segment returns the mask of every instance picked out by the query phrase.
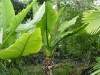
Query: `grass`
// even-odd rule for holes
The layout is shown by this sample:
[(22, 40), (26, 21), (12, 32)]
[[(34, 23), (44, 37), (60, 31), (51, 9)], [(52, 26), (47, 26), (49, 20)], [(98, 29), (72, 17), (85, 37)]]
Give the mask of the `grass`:
[(24, 67), (24, 71), (23, 69), (24, 72), (24, 75), (43, 75), (43, 73), (42, 66), (40, 66), (36, 65), (38, 66), (28, 66)]
[[(28, 66), (24, 67), (24, 71), (23, 69), (24, 72), (24, 75), (43, 75), (43, 71), (42, 67), (44, 66), (38, 65), (36, 66)], [(66, 65), (60, 65), (56, 67), (55, 67), (53, 71), (54, 73), (54, 75), (67, 75), (69, 73), (70, 69), (70, 67)]]

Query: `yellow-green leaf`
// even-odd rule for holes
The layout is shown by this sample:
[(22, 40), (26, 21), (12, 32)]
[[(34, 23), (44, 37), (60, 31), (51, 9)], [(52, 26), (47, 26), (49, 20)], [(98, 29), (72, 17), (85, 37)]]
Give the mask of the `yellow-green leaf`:
[(42, 39), (40, 29), (39, 28), (37, 29), (32, 33), (31, 34), (29, 33), (24, 33), (18, 40), (17, 39), (15, 43), (8, 48), (3, 50), (0, 50), (0, 57), (1, 59), (8, 58), (17, 58), (21, 56), (25, 56), (33, 53), (38, 53), (36, 52), (40, 51), (40, 49), (42, 45)]

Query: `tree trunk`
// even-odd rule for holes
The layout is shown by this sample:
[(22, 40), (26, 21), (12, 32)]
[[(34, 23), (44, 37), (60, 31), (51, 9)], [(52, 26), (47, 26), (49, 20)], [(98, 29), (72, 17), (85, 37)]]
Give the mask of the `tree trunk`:
[(53, 72), (54, 64), (52, 60), (52, 57), (47, 57), (49, 56), (45, 57), (44, 64), (44, 68), (43, 69), (44, 71), (44, 75), (53, 75)]

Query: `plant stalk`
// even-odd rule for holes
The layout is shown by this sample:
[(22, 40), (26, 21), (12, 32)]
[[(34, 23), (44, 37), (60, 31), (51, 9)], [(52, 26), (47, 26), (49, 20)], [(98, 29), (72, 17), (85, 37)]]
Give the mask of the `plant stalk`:
[(52, 57), (50, 56), (46, 56), (44, 61), (44, 65), (43, 72), (44, 70), (44, 75), (53, 75), (53, 72), (54, 64), (52, 60)]

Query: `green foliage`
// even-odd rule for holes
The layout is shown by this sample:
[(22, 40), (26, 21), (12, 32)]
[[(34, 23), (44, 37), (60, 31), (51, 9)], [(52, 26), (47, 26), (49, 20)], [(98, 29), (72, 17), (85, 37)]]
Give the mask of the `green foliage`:
[(18, 40), (17, 39), (15, 43), (8, 48), (3, 50), (0, 50), (0, 57), (1, 59), (8, 58), (17, 58), (21, 56), (29, 55), (29, 54), (38, 52), (40, 49), (42, 45), (42, 40), (41, 36), (40, 29), (36, 29), (33, 33), (29, 34), (30, 33), (24, 33)]
[(92, 74), (91, 72), (91, 75), (99, 75), (100, 73), (100, 57), (99, 57), (96, 59), (98, 63), (92, 68), (95, 70)]
[(54, 70), (54, 75), (68, 75), (68, 74), (70, 71), (70, 67), (67, 65), (63, 65), (56, 67)]
[(100, 16), (100, 11), (96, 10), (89, 10), (83, 13), (83, 21), (86, 23), (88, 23), (88, 26), (86, 28), (87, 33), (92, 34), (97, 34), (95, 33), (99, 32), (100, 28), (99, 28), (100, 26), (99, 21), (100, 23), (100, 18), (99, 14)]
[[(36, 24), (36, 27), (40, 27), (41, 29), (41, 33), (44, 38), (43, 37), (44, 43), (46, 46), (47, 50), (51, 51), (50, 48), (50, 42), (51, 42), (49, 37), (48, 39), (48, 37), (53, 36), (55, 29), (57, 18), (57, 17), (56, 13), (52, 7), (52, 6), (48, 1), (45, 6), (45, 12), (43, 16), (40, 21)], [(49, 36), (49, 35), (50, 35), (51, 36)]]
[(17, 68), (7, 69), (1, 62), (0, 64), (0, 75), (20, 75), (22, 73), (20, 72), (19, 71)]
[[(12, 4), (10, 1), (11, 0), (8, 0), (4, 1), (6, 0), (1, 0), (1, 7), (0, 12), (1, 10), (1, 15), (3, 27), (4, 30), (7, 31), (7, 29), (12, 21), (13, 17), (14, 19), (15, 14)], [(7, 9), (8, 8), (10, 9)]]
[[(37, 75), (43, 75), (43, 70), (41, 65), (36, 65), (38, 66), (33, 67), (35, 66), (30, 66), (26, 67), (23, 69), (24, 73), (24, 75), (29, 75), (27, 74), (32, 75), (34, 75), (32, 74)], [(53, 71), (54, 73), (54, 75), (67, 75), (70, 70), (70, 67), (67, 65), (63, 64), (61, 65), (57, 65), (57, 67), (55, 67)]]
[[(24, 23), (26, 24), (21, 24), (17, 27), (16, 31), (19, 32), (23, 32), (27, 31), (31, 29), (34, 29), (35, 28), (35, 24), (39, 21), (40, 21), (45, 11), (45, 3), (41, 5), (41, 6), (34, 16), (35, 17), (31, 20), (29, 20), (29, 22)], [(41, 13), (41, 14), (40, 15), (40, 13)]]
[(61, 34), (58, 34), (56, 38), (52, 41), (52, 43), (53, 49), (57, 44), (57, 43), (61, 41), (63, 39), (70, 36), (75, 34), (79, 32), (87, 26), (85, 25), (84, 25), (80, 27), (70, 31), (65, 32)]
[(30, 74), (28, 75), (34, 75), (32, 74), (37, 75), (43, 75), (43, 71), (42, 66), (38, 65), (34, 67), (34, 66), (25, 67), (23, 70), (25, 72), (22, 74), (26, 75)]
[[(56, 34), (55, 35), (56, 31), (55, 33), (56, 29), (56, 25), (58, 21), (58, 17), (60, 17), (58, 13), (57, 15), (56, 12), (52, 7), (52, 6), (48, 1), (45, 5), (45, 12), (43, 16), (40, 21), (36, 24), (36, 27), (40, 27), (41, 29), (41, 33), (43, 38), (43, 42), (45, 47), (46, 53), (47, 56), (51, 56), (52, 54), (52, 52), (57, 44), (58, 43), (64, 38), (72, 35), (77, 33), (81, 30), (87, 26), (82, 26), (76, 29), (71, 31), (70, 29), (70, 31), (66, 31), (69, 27), (69, 26), (73, 25), (76, 21), (77, 17), (76, 17), (69, 21), (65, 22), (60, 25), (57, 26), (59, 26), (58, 29), (59, 27), (58, 31), (60, 31)], [(62, 7), (62, 10), (61, 11), (64, 9)], [(61, 12), (59, 13), (61, 14)]]
[[(24, 9), (18, 14), (16, 16), (10, 0), (4, 1), (5, 0), (1, 0), (0, 6), (1, 6), (0, 10), (1, 14), (2, 24), (1, 22), (4, 32), (3, 42), (0, 46), (0, 59), (14, 58), (18, 58), (22, 56), (25, 56), (30, 54), (35, 53), (39, 51), (42, 45), (42, 40), (40, 28), (37, 28), (33, 33), (33, 29), (31, 32), (32, 33), (27, 33), (21, 34), (23, 35), (19, 38), (18, 36), (19, 39), (16, 40), (16, 33), (17, 35), (16, 30), (17, 28), (23, 20), (26, 15), (33, 5), (35, 1), (35, 0)], [(2, 67), (4, 66), (0, 64), (3, 75), (20, 75), (20, 71), (18, 70), (16, 69), (18, 68), (9, 69), (8, 67), (6, 70), (6, 67)], [(5, 63), (7, 64), (5, 65), (9, 65), (10, 63), (6, 63), (5, 61), (4, 59), (4, 64)], [(17, 62), (15, 61), (11, 61), (12, 64), (13, 62)], [(6, 8), (9, 7), (9, 8), (7, 11)], [(37, 21), (36, 19), (35, 22)], [(9, 10), (10, 8), (10, 12)], [(1, 70), (0, 72), (1, 74)], [(5, 4), (7, 5), (4, 5)]]
[[(67, 56), (71, 57), (69, 56), (81, 58), (82, 60), (86, 59), (88, 60), (83, 62), (85, 62), (90, 61), (90, 57), (93, 57), (99, 55), (95, 52), (99, 51), (98, 48), (99, 50), (98, 37), (99, 39), (98, 34), (94, 36), (94, 37), (85, 33), (86, 34), (82, 34), (84, 29), (84, 32), (86, 32), (85, 27), (82, 31), (81, 33), (81, 31), (77, 34), (70, 36), (62, 40), (59, 44), (60, 50), (58, 51), (63, 52), (63, 51), (65, 52), (61, 55), (66, 56)], [(62, 16), (61, 14), (60, 22), (62, 22), (66, 21), (67, 18), (69, 21), (74, 17), (78, 15), (79, 16), (76, 21), (74, 25), (70, 25), (72, 26), (68, 28), (67, 31), (70, 30), (72, 30), (85, 24), (84, 23), (82, 20), (83, 16), (82, 12), (83, 14), (84, 10), (90, 9), (94, 9), (91, 7), (84, 6), (85, 4), (86, 3), (87, 5), (90, 3), (85, 2), (84, 3), (84, 0), (81, 1), (81, 0), (76, 1), (72, 0), (72, 4), (69, 0), (67, 1), (65, 1), (63, 0), (63, 2), (66, 2), (61, 4), (58, 6), (62, 5), (62, 6), (66, 5), (65, 9), (67, 10), (64, 10)], [(79, 7), (79, 6), (77, 7), (78, 4), (74, 4), (78, 2), (82, 7), (85, 7), (83, 8)], [(67, 2), (67, 5), (66, 3)], [(92, 18), (92, 15), (91, 16)]]
[(5, 75), (5, 71), (7, 71), (7, 70), (3, 64), (1, 62), (0, 64), (0, 75)]
[(54, 31), (56, 25), (57, 17), (56, 13), (52, 7), (52, 6), (48, 1), (45, 6), (45, 12), (41, 20), (41, 21), (36, 24), (37, 27), (41, 27), (41, 32), (43, 36), (45, 31), (46, 33), (48, 29), (48, 31), (51, 35), (55, 32)]
[(2, 44), (3, 32), (3, 28), (1, 26), (0, 31), (0, 44)]
[[(14, 10), (12, 6), (11, 1), (9, 0), (6, 1), (2, 0), (1, 3), (2, 9), (0, 9), (1, 13), (2, 16), (1, 16), (3, 23), (4, 30), (3, 28), (4, 31), (5, 29), (4, 33), (5, 31), (4, 35), (5, 35), (3, 39), (4, 39), (2, 45), (1, 43), (0, 48), (3, 48), (5, 46), (6, 48), (6, 45), (9, 46), (9, 44), (6, 44), (10, 42), (11, 42), (10, 45), (13, 44), (15, 42), (10, 40), (14, 40), (16, 38), (13, 36), (17, 36), (16, 35), (15, 31), (18, 26), (22, 21), (30, 9), (34, 3), (36, 1), (34, 1), (29, 5), (25, 8), (27, 9), (22, 10), (22, 12), (18, 13), (20, 14), (14, 15)], [(5, 9), (7, 8), (5, 7), (9, 7), (9, 9), (12, 9), (10, 11)], [(4, 5), (5, 3), (6, 5), (7, 6)], [(9, 18), (10, 16), (10, 20)]]
[[(63, 22), (59, 27), (58, 31), (61, 33), (65, 31), (66, 30), (67, 32), (67, 30), (71, 25), (75, 24), (76, 20), (77, 20), (78, 16), (76, 18), (75, 16), (72, 20)], [(67, 23), (67, 27), (66, 25)]]

